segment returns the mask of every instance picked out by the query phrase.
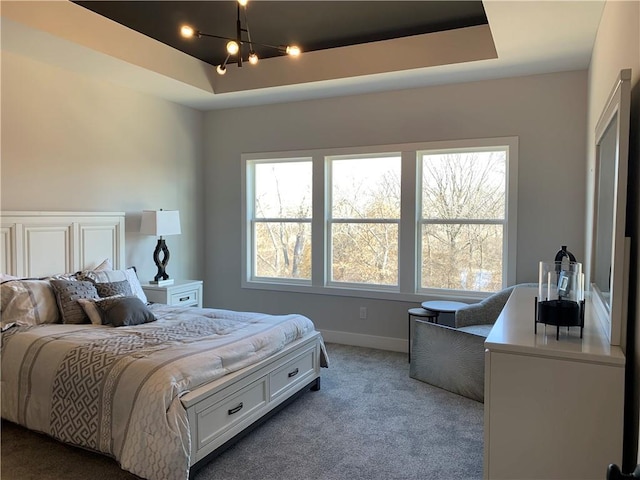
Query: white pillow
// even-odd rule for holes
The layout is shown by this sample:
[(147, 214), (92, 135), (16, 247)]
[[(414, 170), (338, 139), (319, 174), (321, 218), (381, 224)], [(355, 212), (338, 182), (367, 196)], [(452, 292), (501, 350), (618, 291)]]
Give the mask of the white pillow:
[(102, 261), (99, 265), (94, 268), (93, 270), (98, 271), (109, 270), (113, 270), (112, 264), (110, 258), (106, 258), (106, 259)]
[(141, 285), (136, 272), (134, 268), (129, 268), (125, 270), (126, 277), (130, 284), (133, 294), (137, 296), (145, 304), (149, 303), (148, 302), (146, 295)]
[(20, 279), (6, 281), (0, 285), (1, 330), (3, 331), (13, 325), (33, 325), (53, 323), (60, 323), (60, 315), (54, 291), (48, 279)]

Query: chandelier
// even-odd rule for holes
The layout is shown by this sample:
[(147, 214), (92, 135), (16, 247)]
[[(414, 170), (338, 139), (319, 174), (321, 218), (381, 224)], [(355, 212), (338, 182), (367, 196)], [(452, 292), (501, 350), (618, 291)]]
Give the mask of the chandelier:
[[(296, 57), (300, 55), (301, 51), (299, 47), (294, 45), (284, 45), (276, 46), (252, 41), (247, 18), (247, 6), (248, 0), (238, 0), (237, 9), (236, 34), (236, 38), (233, 38), (201, 32), (188, 25), (183, 25), (180, 31), (182, 36), (186, 38), (193, 38), (208, 37), (227, 40), (226, 47), (227, 55), (223, 63), (217, 66), (216, 70), (218, 74), (223, 75), (226, 73), (226, 67), (231, 57), (236, 57), (231, 63), (236, 63), (238, 67), (242, 67), (243, 59), (243, 47), (248, 47), (248, 52), (247, 61), (252, 65), (258, 64), (258, 56), (254, 50), (254, 45), (258, 45), (264, 47), (274, 49), (280, 53)], [(241, 21), (241, 11), (242, 9), (244, 20), (244, 27)]]

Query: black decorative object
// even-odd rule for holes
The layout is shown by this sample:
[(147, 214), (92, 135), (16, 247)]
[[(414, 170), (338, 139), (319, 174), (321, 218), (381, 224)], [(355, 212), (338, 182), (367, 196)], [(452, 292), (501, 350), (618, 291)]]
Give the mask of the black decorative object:
[(606, 480), (629, 480), (640, 479), (640, 464), (637, 464), (633, 472), (627, 474), (623, 473), (618, 465), (614, 464), (610, 464), (607, 469), (607, 473)]
[(584, 276), (582, 272), (582, 265), (578, 262), (573, 254), (568, 251), (566, 246), (562, 246), (552, 262), (540, 262), (539, 279), (539, 293), (535, 300), (535, 318), (534, 331), (537, 335), (537, 323), (556, 326), (556, 339), (559, 339), (560, 327), (575, 327), (580, 327), (580, 338), (583, 338), (584, 320)]
[(153, 256), (154, 261), (157, 267), (157, 273), (151, 283), (161, 285), (167, 285), (173, 283), (166, 271), (166, 267), (170, 258), (170, 252), (162, 236), (181, 234), (179, 212), (177, 211), (169, 211), (165, 210), (153, 211), (145, 210), (142, 214), (142, 219), (140, 232), (143, 234), (157, 236), (159, 237)]
[(572, 253), (568, 251), (566, 246), (562, 246), (560, 250), (557, 253), (555, 257), (555, 262), (561, 262), (565, 260), (567, 260), (571, 262), (577, 262), (576, 258)]
[[(153, 258), (158, 270), (157, 274), (155, 275), (154, 280), (156, 282), (164, 280), (168, 280), (169, 276), (166, 272), (166, 265), (168, 264), (170, 257), (170, 253), (164, 239), (160, 237), (154, 251)], [(163, 253), (163, 257), (161, 261), (160, 257), (160, 253)]]

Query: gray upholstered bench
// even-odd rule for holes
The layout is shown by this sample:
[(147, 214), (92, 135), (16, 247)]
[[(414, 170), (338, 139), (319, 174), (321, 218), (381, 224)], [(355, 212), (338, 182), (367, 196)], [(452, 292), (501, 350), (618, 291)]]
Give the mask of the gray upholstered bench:
[(484, 398), (484, 342), (492, 326), (484, 324), (482, 332), (471, 332), (466, 330), (472, 327), (463, 327), (459, 329), (415, 319), (412, 350), (412, 357), (410, 365), (410, 376), (414, 378), (463, 396), (482, 402)]
[[(458, 310), (455, 315), (455, 328), (414, 318), (413, 335), (411, 350), (410, 377), (414, 378), (463, 396), (482, 402), (484, 398), (484, 342), (515, 286), (512, 286), (494, 294), (475, 304), (471, 304)], [(538, 286), (534, 284), (521, 284), (521, 286)]]

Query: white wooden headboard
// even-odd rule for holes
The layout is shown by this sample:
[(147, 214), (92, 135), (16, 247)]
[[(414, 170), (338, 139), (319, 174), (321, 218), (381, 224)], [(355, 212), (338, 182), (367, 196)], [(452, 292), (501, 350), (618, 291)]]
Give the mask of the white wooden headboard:
[(1, 213), (0, 246), (0, 272), (21, 277), (40, 277), (58, 273), (74, 272), (95, 267), (107, 258), (111, 260), (114, 269), (124, 268), (125, 256), (124, 212), (85, 212), (7, 211)]

